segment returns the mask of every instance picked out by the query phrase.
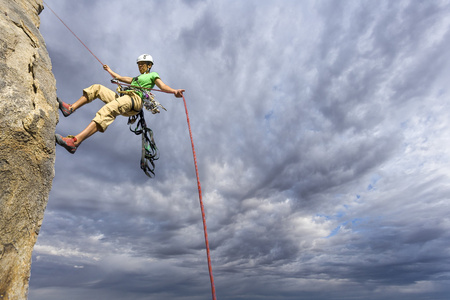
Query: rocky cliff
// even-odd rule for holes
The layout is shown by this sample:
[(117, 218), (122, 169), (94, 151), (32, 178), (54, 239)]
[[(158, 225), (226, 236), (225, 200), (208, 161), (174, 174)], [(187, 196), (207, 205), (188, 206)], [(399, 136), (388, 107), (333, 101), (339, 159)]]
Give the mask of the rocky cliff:
[(55, 127), (58, 120), (55, 81), (51, 68), (51, 64), (44, 40), (38, 29), (40, 23), (39, 14), (43, 9), (42, 0), (0, 0), (0, 175), (0, 299), (26, 299), (30, 272), (32, 250), (37, 238), (43, 218), (54, 174), (55, 142), (54, 137)]

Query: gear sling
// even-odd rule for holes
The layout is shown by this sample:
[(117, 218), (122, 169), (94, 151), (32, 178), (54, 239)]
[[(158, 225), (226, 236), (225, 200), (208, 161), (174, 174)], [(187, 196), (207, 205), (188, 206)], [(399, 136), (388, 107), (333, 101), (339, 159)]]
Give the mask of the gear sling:
[[(148, 177), (153, 178), (155, 175), (154, 168), (155, 170), (155, 165), (154, 161), (159, 159), (159, 153), (153, 136), (153, 132), (146, 124), (143, 109), (142, 109), (135, 115), (129, 117), (127, 125), (130, 125), (130, 130), (137, 135), (141, 135), (142, 139), (141, 158), (140, 167)], [(166, 110), (160, 103), (156, 101), (154, 95), (142, 88), (129, 85), (125, 90), (117, 80), (113, 79), (111, 82), (118, 85), (117, 91), (121, 96), (126, 94), (135, 93), (136, 89), (143, 93), (142, 99), (145, 108), (155, 114), (160, 112), (159, 107)], [(134, 102), (132, 99), (132, 110), (134, 110)], [(135, 122), (137, 124), (133, 130), (132, 126)]]

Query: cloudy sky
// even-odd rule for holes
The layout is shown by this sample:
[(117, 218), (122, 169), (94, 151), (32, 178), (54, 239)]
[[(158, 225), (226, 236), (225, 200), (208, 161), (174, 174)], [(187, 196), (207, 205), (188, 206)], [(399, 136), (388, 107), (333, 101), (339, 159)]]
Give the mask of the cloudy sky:
[[(154, 69), (171, 88), (185, 88), (205, 206), (214, 277), (218, 299), (248, 300), (277, 299), (447, 299), (450, 289), (450, 144), (449, 97), (450, 1), (241, 0), (141, 1), (45, 0), (103, 63), (122, 75), (137, 76), (136, 56), (147, 52), (155, 58)], [(40, 236), (34, 250), (29, 300), (78, 299), (211, 299), (211, 293), (194, 165), (183, 101), (172, 96), (158, 93), (157, 98), (168, 110), (156, 115), (146, 114), (147, 123), (153, 130), (160, 153), (155, 178), (149, 180), (139, 168), (140, 138), (129, 131), (125, 117), (120, 117), (103, 133), (98, 133), (83, 143), (73, 156), (60, 146), (56, 150), (55, 176)], [(71, 104), (81, 96), (82, 89), (97, 82), (114, 89), (101, 65), (47, 8), (41, 14), (41, 29), (51, 58), (60, 98)], [(60, 114), (57, 134), (76, 134), (88, 124), (103, 103), (99, 101), (87, 105), (66, 119)]]

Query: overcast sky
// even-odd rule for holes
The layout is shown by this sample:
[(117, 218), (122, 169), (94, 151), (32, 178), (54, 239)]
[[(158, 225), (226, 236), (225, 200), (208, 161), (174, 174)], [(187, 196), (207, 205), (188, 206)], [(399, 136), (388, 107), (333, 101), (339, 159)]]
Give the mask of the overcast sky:
[[(362, 1), (326, 0), (322, 1), (256, 0), (130, 1), (45, 0), (101, 61), (123, 76), (139, 75), (135, 60), (143, 52), (154, 56), (154, 69), (170, 87), (185, 89), (201, 181), (218, 299), (248, 300), (339, 299), (447, 299), (450, 292), (450, 144), (449, 97), (450, 1)], [(141, 139), (129, 131), (125, 117), (120, 117), (103, 133), (98, 133), (84, 142), (73, 156), (60, 146), (56, 150), (55, 177), (40, 235), (34, 250), (29, 300), (84, 299), (211, 299), (211, 293), (194, 165), (183, 102), (171, 95), (156, 93), (157, 98), (168, 110), (156, 115), (146, 112), (147, 123), (153, 130), (161, 157), (156, 163), (156, 178), (148, 179), (139, 167)], [(47, 8), (41, 14), (41, 29), (51, 58), (59, 97), (71, 104), (81, 96), (83, 89), (97, 82), (113, 89), (110, 75)], [(67, 118), (60, 115), (57, 134), (77, 134), (88, 124), (102, 104), (99, 99)]]

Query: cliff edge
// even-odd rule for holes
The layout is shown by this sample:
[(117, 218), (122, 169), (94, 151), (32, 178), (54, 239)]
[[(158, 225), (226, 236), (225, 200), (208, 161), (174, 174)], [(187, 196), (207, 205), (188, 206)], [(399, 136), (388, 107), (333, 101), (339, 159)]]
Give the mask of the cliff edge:
[(31, 265), (31, 256), (42, 222), (54, 174), (55, 144), (54, 134), (58, 117), (56, 97), (56, 83), (52, 72), (51, 63), (44, 40), (38, 29), (40, 24), (39, 14), (43, 9), (42, 0), (0, 0), (0, 175), (0, 299), (26, 299)]

